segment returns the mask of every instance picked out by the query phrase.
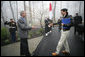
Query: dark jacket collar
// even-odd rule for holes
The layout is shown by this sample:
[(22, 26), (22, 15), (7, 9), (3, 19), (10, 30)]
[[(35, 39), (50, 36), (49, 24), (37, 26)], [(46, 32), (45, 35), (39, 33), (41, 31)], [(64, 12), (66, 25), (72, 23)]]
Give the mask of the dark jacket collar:
[(71, 16), (67, 14), (62, 18), (69, 18)]

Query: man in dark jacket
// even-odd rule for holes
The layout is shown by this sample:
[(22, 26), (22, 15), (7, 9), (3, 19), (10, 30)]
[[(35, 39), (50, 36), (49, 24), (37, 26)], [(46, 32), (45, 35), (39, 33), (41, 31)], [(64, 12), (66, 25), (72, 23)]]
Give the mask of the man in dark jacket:
[(52, 30), (52, 26), (49, 26), (50, 22), (51, 24), (52, 22), (53, 21), (48, 18), (46, 18), (45, 21), (45, 35), (48, 36), (48, 35), (51, 31)]
[(9, 30), (12, 40), (12, 42), (16, 42), (16, 33), (17, 29), (16, 22), (15, 23), (13, 19), (10, 19), (10, 22), (7, 21), (3, 24), (8, 25), (9, 25)]
[(82, 24), (82, 17), (77, 14), (79, 13), (76, 13), (76, 16), (74, 18), (74, 34), (76, 34), (76, 29), (77, 31), (78, 24)]
[(70, 51), (67, 39), (69, 35), (70, 29), (72, 25), (72, 21), (70, 16), (68, 14), (67, 9), (61, 9), (61, 13), (63, 16), (62, 20), (60, 21), (62, 22), (61, 25), (62, 27), (61, 32), (61, 36), (59, 41), (55, 52), (51, 54), (54, 56), (58, 56), (60, 52), (60, 51), (62, 48), (63, 45), (65, 48), (66, 49), (61, 52), (64, 54), (69, 54), (70, 52)]

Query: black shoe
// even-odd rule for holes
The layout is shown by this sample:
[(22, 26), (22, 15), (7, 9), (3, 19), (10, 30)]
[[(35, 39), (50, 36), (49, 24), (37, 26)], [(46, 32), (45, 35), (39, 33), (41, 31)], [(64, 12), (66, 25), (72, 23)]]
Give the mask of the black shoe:
[(31, 56), (31, 54), (26, 54), (26, 56)]
[(70, 53), (64, 50), (64, 51), (61, 52), (66, 56), (69, 56), (70, 54)]

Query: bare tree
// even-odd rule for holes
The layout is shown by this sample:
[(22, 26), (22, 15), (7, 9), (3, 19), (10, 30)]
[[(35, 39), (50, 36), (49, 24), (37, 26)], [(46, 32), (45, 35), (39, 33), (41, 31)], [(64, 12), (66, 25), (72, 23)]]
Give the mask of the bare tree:
[(29, 0), (29, 8), (30, 16), (30, 20), (29, 22), (32, 26), (32, 15), (31, 6), (31, 2)]
[(41, 28), (43, 27), (42, 24), (42, 16), (41, 18), (42, 14), (43, 13), (39, 13), (40, 15), (40, 17), (38, 19), (40, 24), (39, 24)]
[(3, 23), (4, 27), (5, 27), (4, 23), (5, 21), (2, 10), (1, 11), (1, 17), (3, 21), (0, 23)]
[(13, 18), (15, 22), (14, 12), (12, 6), (11, 1), (9, 1), (10, 6), (13, 17)]
[(16, 5), (17, 17), (17, 21), (18, 19), (18, 4), (16, 0)]
[[(5, 24), (4, 25), (5, 19), (3, 13), (3, 8), (2, 10), (3, 4), (2, 0), (1, 3), (1, 19), (3, 19), (3, 23), (0, 24), (3, 24), (4, 27), (7, 28)], [(9, 32), (5, 31), (6, 34), (9, 34), (7, 33)]]
[(33, 19), (35, 23), (35, 14), (34, 5), (34, 1), (33, 4)]
[(53, 19), (54, 23), (56, 21), (55, 18), (56, 20), (55, 15), (56, 5), (56, 1), (54, 1), (54, 5), (53, 14)]
[(44, 12), (43, 0), (42, 2), (42, 10), (40, 12), (41, 17), (40, 20), (40, 24), (41, 28), (43, 28), (42, 23), (42, 19), (44, 14), (43, 10)]
[(24, 11), (26, 11), (26, 2), (24, 0)]
[(79, 13), (80, 15), (81, 7), (81, 0), (79, 3)]
[(1, 0), (1, 17), (3, 20), (3, 24), (5, 28), (4, 21), (5, 23), (5, 19), (3, 15), (3, 11), (2, 6), (3, 8), (3, 2)]
[[(26, 4), (24, 0), (24, 11), (26, 11)], [(27, 19), (27, 15), (25, 18)]]

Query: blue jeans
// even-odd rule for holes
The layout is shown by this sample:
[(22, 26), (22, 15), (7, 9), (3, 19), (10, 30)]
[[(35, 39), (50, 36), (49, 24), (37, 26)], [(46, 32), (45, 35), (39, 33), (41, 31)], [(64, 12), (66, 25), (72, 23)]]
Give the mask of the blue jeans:
[(12, 42), (16, 42), (16, 35), (15, 31), (13, 32), (11, 32), (11, 34)]

